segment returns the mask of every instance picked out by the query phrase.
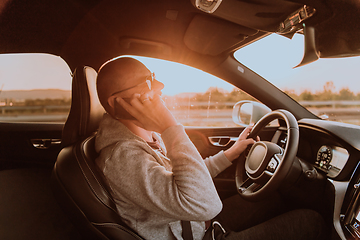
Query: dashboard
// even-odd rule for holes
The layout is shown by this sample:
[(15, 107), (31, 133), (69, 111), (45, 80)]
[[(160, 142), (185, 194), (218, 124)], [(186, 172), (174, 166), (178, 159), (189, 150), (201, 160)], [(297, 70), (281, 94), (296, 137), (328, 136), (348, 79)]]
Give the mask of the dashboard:
[(344, 167), (349, 157), (349, 153), (348, 152), (345, 148), (334, 145), (322, 145), (317, 152), (315, 164), (316, 167), (321, 170), (325, 172), (326, 172), (327, 176), (332, 177), (336, 177), (341, 171)]
[[(299, 185), (290, 189), (286, 189), (286, 196), (293, 202), (295, 201), (320, 209), (327, 214), (325, 219), (332, 223), (337, 233), (341, 240), (360, 239), (360, 130), (360, 126), (354, 125), (315, 119), (302, 119), (298, 121), (299, 129), (299, 142), (298, 146), (297, 157), (301, 162), (301, 167), (304, 171), (304, 177), (299, 178)], [(262, 138), (275, 143), (285, 149), (287, 141), (287, 128), (280, 126), (273, 126), (263, 133)], [(234, 179), (234, 171), (225, 171), (220, 174), (222, 178), (229, 179)], [(313, 175), (306, 176), (306, 172), (313, 174), (313, 169), (315, 169), (315, 175), (320, 175), (319, 179), (325, 180), (321, 182), (315, 182), (311, 179)]]
[(300, 135), (298, 152), (297, 156), (302, 159), (314, 165), (315, 168), (320, 172), (324, 173), (330, 180), (349, 181), (360, 159), (360, 127), (356, 126), (339, 123), (320, 120), (301, 120), (299, 123), (299, 127)]
[[(353, 125), (321, 120), (307, 119), (303, 119), (299, 121), (299, 143), (297, 157), (302, 160), (313, 165), (319, 173), (325, 176), (334, 186), (335, 190), (335, 198), (342, 198), (335, 200), (334, 213), (334, 225), (341, 239), (360, 239), (360, 168), (358, 168), (360, 157), (360, 127)], [(286, 132), (283, 128), (277, 135), (277, 143), (281, 146), (285, 146), (287, 136)], [(345, 189), (338, 189), (339, 182), (341, 186), (346, 186)], [(344, 194), (339, 194), (344, 191)]]

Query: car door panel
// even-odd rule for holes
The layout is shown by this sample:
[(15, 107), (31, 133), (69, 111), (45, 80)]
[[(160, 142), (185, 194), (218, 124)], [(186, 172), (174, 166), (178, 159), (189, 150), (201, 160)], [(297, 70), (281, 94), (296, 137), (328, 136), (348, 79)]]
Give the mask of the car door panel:
[(0, 170), (9, 169), (28, 167), (47, 167), (52, 168), (52, 167), (61, 148), (61, 137), (63, 125), (62, 123), (6, 123), (0, 122)]

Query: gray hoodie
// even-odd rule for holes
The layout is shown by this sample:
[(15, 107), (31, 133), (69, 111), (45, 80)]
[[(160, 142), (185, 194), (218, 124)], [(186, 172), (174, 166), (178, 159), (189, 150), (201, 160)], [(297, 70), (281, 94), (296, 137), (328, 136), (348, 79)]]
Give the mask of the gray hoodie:
[(96, 137), (96, 150), (101, 154), (95, 161), (104, 174), (112, 192), (119, 213), (127, 224), (140, 235), (146, 239), (166, 240), (173, 239), (182, 239), (181, 235), (182, 231), (180, 220), (187, 220), (191, 222), (194, 240), (202, 240), (205, 230), (205, 221), (209, 220), (216, 216), (222, 209), (222, 203), (213, 184), (212, 178), (232, 164), (222, 152), (203, 160), (197, 150), (188, 137), (182, 125), (173, 126), (164, 131), (161, 136), (154, 134), (154, 138), (159, 141), (162, 151), (150, 147), (148, 143), (134, 134), (120, 122), (105, 114)]

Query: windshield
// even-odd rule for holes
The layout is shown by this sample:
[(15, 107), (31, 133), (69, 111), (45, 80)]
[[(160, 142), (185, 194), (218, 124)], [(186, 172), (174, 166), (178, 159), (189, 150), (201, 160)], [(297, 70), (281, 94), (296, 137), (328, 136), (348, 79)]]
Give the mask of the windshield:
[(359, 79), (360, 65), (360, 57), (321, 59), (317, 61), (300, 67), (294, 68), (301, 62), (304, 50), (303, 35), (297, 34), (291, 39), (276, 34), (272, 34), (237, 51), (234, 56), (237, 60), (257, 73), (286, 93), (316, 115), (324, 119), (355, 124), (360, 125), (360, 83)]

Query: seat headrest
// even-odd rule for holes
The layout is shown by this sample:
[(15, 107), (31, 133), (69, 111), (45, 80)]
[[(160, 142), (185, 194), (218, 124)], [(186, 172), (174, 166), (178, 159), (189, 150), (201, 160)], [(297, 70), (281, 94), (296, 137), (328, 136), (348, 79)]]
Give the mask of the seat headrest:
[(70, 145), (88, 136), (97, 130), (100, 122), (105, 111), (100, 103), (97, 95), (96, 84), (97, 72), (93, 68), (86, 66), (80, 66), (75, 69), (72, 81), (72, 95), (71, 106), (69, 114), (63, 129), (62, 138), (62, 143), (63, 147)]

